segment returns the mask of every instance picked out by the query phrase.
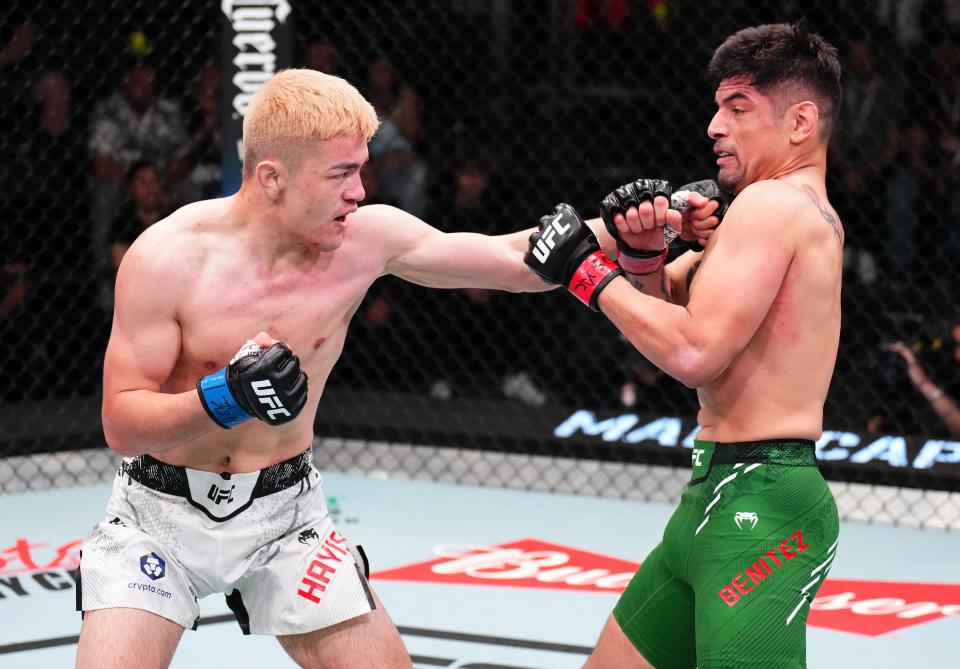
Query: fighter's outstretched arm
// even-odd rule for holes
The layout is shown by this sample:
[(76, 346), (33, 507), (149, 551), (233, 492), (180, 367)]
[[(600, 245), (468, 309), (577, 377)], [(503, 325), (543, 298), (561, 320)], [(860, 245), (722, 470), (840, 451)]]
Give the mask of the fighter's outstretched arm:
[(392, 253), (386, 264), (386, 272), (420, 285), (438, 288), (485, 288), (516, 292), (538, 292), (550, 290), (555, 287), (545, 283), (524, 264), (523, 256), (527, 249), (531, 229), (505, 235), (491, 236), (473, 233), (444, 233), (406, 212), (389, 206), (373, 205), (362, 210), (389, 241)]
[(685, 307), (637, 292), (626, 280), (616, 279), (599, 295), (599, 307), (642, 354), (663, 370), (689, 387), (699, 387), (719, 375), (746, 346), (758, 330), (778, 293), (795, 252), (789, 225), (797, 210), (782, 200), (783, 186), (760, 182), (743, 191), (730, 208), (702, 262), (697, 287)]

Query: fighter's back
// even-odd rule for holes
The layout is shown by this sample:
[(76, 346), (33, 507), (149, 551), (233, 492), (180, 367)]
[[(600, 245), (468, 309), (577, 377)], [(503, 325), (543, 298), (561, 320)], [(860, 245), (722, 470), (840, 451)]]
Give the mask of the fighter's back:
[[(837, 215), (827, 201), (822, 183), (808, 174), (794, 174), (783, 179), (757, 182), (737, 197), (754, 206), (740, 216), (756, 219), (750, 224), (768, 227), (767, 233), (776, 235), (790, 256), (781, 283), (757, 331), (742, 350), (721, 373), (698, 389), (702, 407), (699, 418), (704, 437), (721, 441), (738, 441), (783, 437), (819, 438), (822, 428), (822, 412), (838, 348), (840, 325), (840, 299), (843, 231)], [(718, 228), (716, 244), (720, 244), (731, 220)], [(695, 296), (700, 275), (695, 276), (690, 291)], [(702, 260), (705, 267), (711, 260), (709, 249)]]

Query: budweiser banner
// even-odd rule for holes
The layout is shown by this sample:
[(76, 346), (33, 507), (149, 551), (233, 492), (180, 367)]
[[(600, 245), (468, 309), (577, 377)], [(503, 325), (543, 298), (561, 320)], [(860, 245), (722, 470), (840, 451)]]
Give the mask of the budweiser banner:
[[(640, 565), (635, 562), (531, 538), (494, 544), (447, 543), (434, 546), (431, 556), (417, 563), (373, 572), (371, 579), (427, 583), (529, 588), (615, 594), (622, 592)], [(830, 578), (824, 582), (811, 606), (807, 625), (845, 633), (876, 637), (914, 626), (960, 616), (960, 583), (929, 583)], [(0, 607), (27, 598), (59, 595), (75, 588), (75, 574), (82, 540), (78, 538), (57, 542), (18, 537), (0, 544)], [(317, 536), (318, 555), (333, 558), (340, 554), (339, 536), (332, 536), (325, 549)], [(313, 596), (321, 589), (313, 583), (312, 589), (304, 587), (306, 597)]]
[[(434, 557), (411, 565), (375, 572), (370, 577), (376, 580), (413, 581), (440, 584), (462, 584), (619, 593), (625, 589), (639, 564), (608, 556), (529, 538), (495, 545), (441, 544), (433, 549)], [(911, 626), (960, 615), (960, 584), (946, 584), (836, 579), (826, 579), (811, 606), (807, 625), (848, 633), (875, 637)]]

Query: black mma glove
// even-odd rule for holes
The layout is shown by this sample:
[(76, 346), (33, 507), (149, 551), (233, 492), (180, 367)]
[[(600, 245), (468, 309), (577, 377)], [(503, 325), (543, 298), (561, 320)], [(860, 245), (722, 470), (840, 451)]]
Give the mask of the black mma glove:
[(653, 201), (656, 196), (664, 196), (670, 201), (672, 190), (668, 181), (661, 179), (640, 179), (615, 189), (600, 202), (601, 217), (607, 230), (616, 242), (618, 251), (618, 262), (626, 272), (638, 275), (645, 275), (657, 271), (663, 264), (667, 251), (666, 237), (663, 245), (656, 249), (635, 249), (624, 242), (614, 222), (614, 215), (620, 214), (625, 216), (628, 209), (637, 206), (645, 201)]
[[(687, 197), (689, 192), (693, 191), (718, 202), (718, 209), (712, 214), (718, 218), (718, 225), (723, 219), (729, 205), (728, 198), (715, 181), (710, 179), (706, 179), (681, 186), (675, 189), (671, 197), (671, 208), (681, 211), (687, 207)], [(695, 239), (691, 241), (682, 240), (678, 235), (673, 240), (669, 241), (670, 248), (685, 248), (698, 252), (705, 248)]]
[(266, 349), (262, 349), (252, 341), (247, 341), (226, 367), (198, 381), (197, 388), (201, 402), (210, 417), (221, 427), (228, 429), (255, 417), (271, 425), (279, 425), (295, 420), (305, 404), (307, 396), (307, 375), (300, 369), (299, 360), (285, 344), (278, 342)]
[(538, 231), (531, 234), (529, 241), (529, 248), (524, 257), (524, 262), (547, 283), (565, 285), (575, 297), (595, 311), (599, 311), (597, 300), (602, 289), (615, 277), (623, 273), (619, 266), (601, 251), (597, 238), (572, 206), (562, 203), (555, 206), (554, 213), (541, 217)]

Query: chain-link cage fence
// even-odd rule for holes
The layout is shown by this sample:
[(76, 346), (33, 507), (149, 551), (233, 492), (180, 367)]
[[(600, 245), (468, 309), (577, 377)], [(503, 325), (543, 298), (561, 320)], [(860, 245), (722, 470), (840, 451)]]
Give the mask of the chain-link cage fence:
[[(104, 2), (97, 5), (52, 0), (38, 4), (16, 3), (0, 24), (1, 137), (0, 346), (0, 491), (104, 480), (116, 465), (99, 426), (99, 391), (116, 266), (139, 232), (184, 203), (221, 194), (224, 123), (224, 21), (275, 19), (282, 10), (291, 36), (291, 64), (342, 75), (363, 91), (384, 120), (362, 173), (368, 201), (395, 204), (439, 228), (496, 234), (529, 227), (561, 199), (590, 214), (609, 190), (639, 176), (665, 177), (677, 183), (712, 177), (715, 169), (706, 127), (714, 111), (713, 92), (703, 74), (711, 52), (725, 36), (745, 25), (804, 18), (841, 50), (846, 98), (830, 154), (829, 192), (846, 228), (843, 332), (818, 453), (846, 517), (960, 528), (960, 431), (956, 294), (960, 231), (960, 3), (946, 1), (757, 3), (674, 0), (400, 0), (392, 3), (226, 0), (222, 3)], [(326, 468), (644, 499), (677, 499), (697, 408), (696, 395), (649, 364), (604, 320), (561, 294), (519, 295), (475, 290), (435, 291), (387, 278), (376, 282), (352, 322), (345, 350), (329, 381), (317, 421), (317, 454)], [(903, 341), (916, 358), (913, 368), (887, 345)]]

